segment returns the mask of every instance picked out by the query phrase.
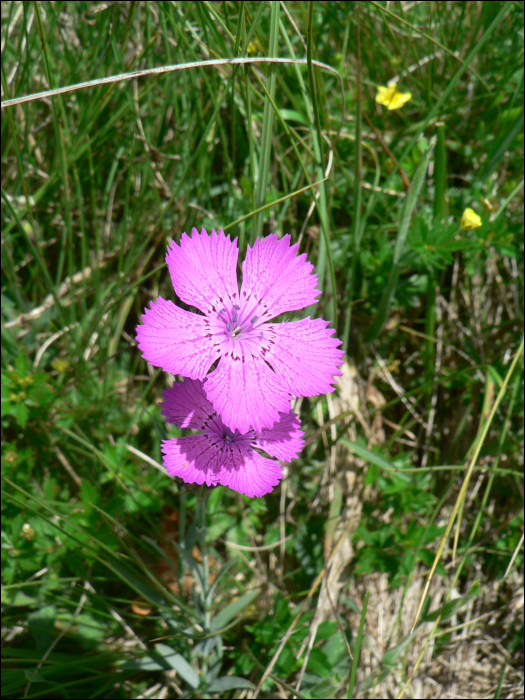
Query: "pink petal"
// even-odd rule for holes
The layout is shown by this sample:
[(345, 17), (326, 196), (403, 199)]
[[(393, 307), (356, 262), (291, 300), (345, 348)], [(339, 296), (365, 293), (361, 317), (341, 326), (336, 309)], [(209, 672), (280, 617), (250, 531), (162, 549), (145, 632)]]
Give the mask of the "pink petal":
[(229, 450), (219, 475), (219, 483), (252, 498), (259, 497), (271, 492), (278, 484), (283, 475), (282, 470), (278, 462), (263, 457), (255, 451), (232, 445), (233, 449)]
[(261, 358), (249, 355), (245, 357), (235, 356), (231, 353), (222, 357), (216, 370), (209, 375), (204, 387), (207, 396), (220, 416), (224, 424), (232, 430), (238, 429), (241, 434), (247, 433), (251, 426), (258, 432), (264, 428), (271, 427), (279, 418), (279, 412), (287, 413), (290, 409), (290, 396), (276, 375)]
[(297, 457), (303, 448), (304, 442), (303, 437), (304, 433), (300, 430), (300, 420), (291, 410), (286, 414), (281, 414), (280, 420), (274, 424), (271, 428), (262, 430), (252, 442), (255, 446), (263, 450), (271, 456), (283, 461), (288, 462)]
[(313, 265), (307, 261), (305, 254), (297, 256), (298, 244), (290, 247), (290, 236), (287, 235), (280, 239), (274, 233), (263, 239), (257, 239), (252, 250), (249, 246), (243, 266), (243, 282), (241, 290), (241, 300), (245, 303), (253, 302), (253, 314), (266, 321), (282, 313), (303, 308), (315, 303), (320, 292), (316, 289), (317, 276), (313, 273)]
[(203, 382), (186, 378), (183, 383), (178, 383), (162, 392), (164, 401), (161, 407), (162, 413), (166, 421), (180, 428), (188, 428), (204, 430), (210, 419), (216, 415), (215, 409), (207, 398), (203, 388)]
[(137, 327), (138, 346), (147, 362), (168, 372), (190, 377), (194, 379), (203, 379), (214, 361), (219, 357), (221, 352), (217, 338), (213, 335), (208, 319), (181, 309), (171, 302), (159, 297), (156, 303), (152, 301), (150, 309), (146, 309), (142, 318), (143, 324)]
[(343, 374), (337, 369), (343, 362), (343, 351), (337, 348), (342, 342), (333, 335), (335, 329), (327, 328), (328, 323), (320, 319), (312, 320), (309, 318), (298, 321), (278, 324), (266, 324), (262, 327), (265, 339), (270, 341), (263, 352), (263, 356), (271, 365), (288, 391), (297, 396), (312, 396), (334, 391), (333, 378)]
[(228, 300), (230, 306), (239, 301), (236, 268), (238, 255), (237, 238), (233, 241), (220, 230), (218, 234), (213, 230), (210, 237), (204, 228), (200, 235), (194, 227), (191, 238), (185, 232), (182, 236), (180, 246), (173, 242), (166, 256), (166, 260), (176, 294), (186, 303), (197, 308), (205, 314), (215, 311), (219, 312)]
[(202, 435), (193, 435), (185, 437), (171, 439), (162, 442), (163, 462), (169, 475), (180, 477), (187, 483), (206, 484), (210, 486), (218, 484), (222, 451), (217, 441), (211, 441), (209, 437)]

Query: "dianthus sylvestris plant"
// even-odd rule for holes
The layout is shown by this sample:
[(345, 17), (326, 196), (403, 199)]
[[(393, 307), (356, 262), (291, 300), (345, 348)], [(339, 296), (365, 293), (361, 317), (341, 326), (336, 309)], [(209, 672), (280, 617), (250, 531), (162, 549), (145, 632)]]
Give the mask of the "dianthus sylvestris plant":
[[(251, 430), (243, 434), (226, 426), (209, 401), (204, 390), (205, 382), (187, 379), (177, 384), (163, 392), (162, 412), (166, 421), (180, 428), (193, 428), (201, 433), (163, 441), (164, 464), (169, 474), (182, 478), (186, 482), (214, 486), (220, 484), (251, 497), (260, 497), (272, 491), (282, 478), (282, 470), (277, 460), (285, 462), (297, 457), (303, 446), (302, 433), (299, 429), (300, 421), (290, 409), (286, 414), (281, 413), (278, 421), (269, 429), (263, 429), (258, 432)], [(260, 454), (258, 450), (262, 450), (275, 459), (269, 459)]]
[[(243, 280), (239, 291), (236, 271), (238, 255), (237, 239), (231, 241), (222, 230), (209, 234), (193, 229), (191, 238), (184, 233), (180, 245), (173, 243), (168, 249), (166, 260), (175, 292), (182, 301), (197, 309), (197, 314), (187, 311), (160, 297), (147, 308), (137, 329), (138, 346), (149, 363), (166, 371), (196, 380), (206, 380), (202, 388), (225, 427), (244, 435), (252, 429), (257, 433), (271, 427), (289, 413), (291, 396), (310, 396), (333, 391), (334, 377), (342, 375), (337, 366), (342, 365), (343, 351), (337, 348), (341, 344), (324, 320), (307, 318), (299, 321), (276, 323), (270, 321), (281, 314), (301, 309), (317, 302), (317, 278), (305, 254), (297, 256), (298, 244), (290, 246), (290, 236), (270, 235), (249, 247), (242, 266)], [(216, 369), (208, 373), (217, 360)]]

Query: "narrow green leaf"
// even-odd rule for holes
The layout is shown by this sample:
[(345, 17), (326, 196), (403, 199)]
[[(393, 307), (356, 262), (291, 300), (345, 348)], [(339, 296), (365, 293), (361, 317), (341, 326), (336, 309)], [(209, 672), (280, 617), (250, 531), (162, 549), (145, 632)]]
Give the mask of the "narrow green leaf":
[(259, 595), (260, 591), (257, 589), (244, 594), (238, 599), (230, 604), (215, 616), (210, 625), (210, 630), (213, 632), (220, 630), (234, 617), (247, 606)]
[(435, 136), (431, 141), (429, 147), (418, 165), (405, 200), (393, 254), (393, 264), (387, 285), (380, 303), (378, 311), (366, 342), (373, 342), (377, 337), (387, 319), (389, 308), (396, 289), (400, 271), (400, 261), (403, 254), (411, 220), (425, 177), (429, 162), (434, 150)]
[(354, 698), (353, 694), (359, 660), (360, 650), (362, 643), (363, 633), (370, 591), (367, 591), (363, 604), (356, 643), (352, 664), (349, 685), (347, 698)]
[(494, 695), (494, 699), (496, 700), (500, 698), (502, 686), (508, 665), (508, 659), (507, 659), (504, 664), (496, 690)]
[(361, 458), (383, 470), (396, 472), (396, 476), (404, 476), (395, 465), (383, 457), (363, 446), (346, 439), (347, 438), (341, 438), (338, 440), (351, 450)]
[[(330, 273), (331, 289), (337, 289), (335, 273), (331, 251), (328, 224), (327, 196), (320, 140), (321, 136), (316, 129), (312, 103), (302, 76), (299, 66), (295, 66), (297, 79), (306, 108), (313, 145), (314, 155), (317, 162), (316, 170), (319, 187), (319, 198), (312, 195), (321, 226), (323, 236), (320, 242), (318, 255), (316, 263), (316, 272), (320, 289), (324, 290), (324, 281), (327, 259)], [(281, 124), (287, 134), (302, 171), (307, 179), (312, 180), (298, 150), (296, 142), (292, 136), (287, 124), (274, 102), (274, 109)], [(283, 23), (280, 22), (281, 34), (290, 53), (291, 58), (296, 59), (295, 51)], [(337, 322), (337, 294), (333, 294), (331, 306), (328, 310), (335, 328)], [(309, 315), (313, 317), (316, 311), (316, 304), (304, 310), (305, 316)], [(342, 100), (343, 104), (342, 119), (343, 124), (345, 107), (344, 98), (344, 91), (342, 87)]]
[(472, 599), (480, 595), (480, 582), (477, 578), (472, 584), (467, 594), (458, 598), (449, 601), (436, 610), (428, 614), (423, 618), (423, 622), (430, 622), (435, 621), (439, 616), (443, 622), (448, 619)]
[(160, 671), (167, 670), (167, 664), (162, 664), (157, 660), (154, 659), (150, 656), (144, 656), (125, 663), (118, 667), (123, 670), (152, 671)]
[[(423, 121), (419, 124), (413, 139), (408, 143), (398, 161), (399, 164), (403, 163), (405, 159), (411, 152), (421, 135), (447, 102), (454, 91), (462, 76), (486, 43), (510, 9), (513, 0), (507, 0), (483, 35), (476, 44), (461, 66), (451, 80), (435, 105), (428, 113)], [(390, 186), (390, 179), (398, 170), (398, 165), (393, 171), (390, 177), (385, 184), (385, 187)], [(372, 2), (378, 9), (382, 10), (378, 3)]]
[(397, 662), (401, 656), (408, 648), (411, 644), (414, 639), (414, 635), (409, 634), (401, 640), (401, 642), (387, 651), (384, 655), (382, 661), (382, 666), (391, 666)]
[(103, 563), (115, 573), (126, 583), (141, 596), (154, 605), (160, 607), (168, 607), (169, 605), (168, 601), (160, 595), (156, 590), (143, 580), (140, 580), (125, 567), (117, 561), (103, 561)]
[(488, 161), (480, 176), (480, 180), (486, 180), (492, 175), (504, 157), (517, 135), (523, 130), (524, 122), (524, 112), (522, 109), (512, 125), (504, 129), (496, 141), (489, 156)]
[(279, 109), (279, 113), (284, 120), (291, 121), (295, 121), (303, 125), (307, 126), (308, 124), (306, 117), (297, 111), (288, 109)]
[(209, 600), (212, 600), (216, 589), (217, 589), (218, 584), (222, 578), (227, 572), (235, 562), (235, 559), (230, 559), (222, 566), (220, 570), (212, 584), (208, 593)]
[[(266, 96), (264, 106), (261, 145), (261, 154), (259, 163), (256, 193), (256, 208), (262, 207), (265, 203), (272, 143), (273, 123), (273, 111), (271, 102)], [(278, 53), (279, 21), (280, 1), (272, 0), (270, 4), (271, 8), (269, 46), (268, 57), (276, 57)], [(270, 65), (268, 81), (268, 92), (273, 100), (275, 93), (276, 74), (274, 67)], [(260, 214), (256, 216), (252, 240), (252, 245), (257, 236), (261, 236), (263, 219)]]
[(167, 663), (172, 669), (176, 670), (183, 680), (194, 689), (199, 688), (199, 678), (196, 672), (181, 654), (179, 654), (165, 644), (160, 643), (155, 645), (155, 648), (157, 652)]
[(54, 626), (57, 613), (56, 609), (54, 605), (43, 606), (40, 610), (30, 613), (27, 618), (28, 627), (35, 639), (40, 650), (46, 650), (53, 641), (56, 636)]
[(255, 689), (255, 685), (248, 680), (237, 676), (225, 676), (216, 679), (206, 688), (207, 692), (211, 693), (215, 692), (219, 693), (236, 689)]
[(39, 674), (35, 672), (27, 670), (26, 671), (25, 669), (24, 674), (27, 680), (32, 683), (41, 683), (43, 682), (48, 683), (50, 682)]
[(446, 207), (445, 195), (447, 179), (446, 170), (446, 154), (445, 131), (445, 123), (437, 123), (437, 142), (435, 154), (434, 179), (435, 184), (434, 201), (434, 223), (439, 222), (445, 217)]

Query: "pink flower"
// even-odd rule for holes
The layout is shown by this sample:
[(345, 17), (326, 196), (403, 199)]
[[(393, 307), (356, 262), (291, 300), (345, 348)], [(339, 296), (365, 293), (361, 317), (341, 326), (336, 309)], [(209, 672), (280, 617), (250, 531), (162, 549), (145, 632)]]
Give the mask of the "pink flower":
[(337, 348), (341, 343), (325, 321), (311, 318), (285, 323), (269, 323), (275, 316), (306, 307), (318, 301), (317, 278), (304, 254), (296, 256), (298, 245), (290, 246), (290, 235), (279, 239), (275, 234), (256, 241), (252, 250), (249, 246), (242, 266), (243, 280), (239, 294), (236, 271), (238, 254), (237, 239), (233, 241), (221, 231), (210, 234), (193, 229), (191, 238), (183, 234), (180, 246), (173, 243), (168, 250), (166, 260), (176, 294), (187, 304), (196, 307), (202, 314), (191, 313), (160, 297), (147, 308), (137, 329), (138, 346), (147, 362), (168, 372), (196, 379), (204, 379), (215, 362), (220, 361), (205, 383), (205, 393), (226, 426), (243, 434), (252, 427), (258, 432), (273, 425), (282, 413), (289, 412), (291, 396), (310, 396), (333, 391), (333, 377), (342, 375), (337, 366), (342, 364), (343, 352)]
[(162, 412), (166, 421), (179, 427), (190, 428), (203, 431), (199, 434), (166, 440), (162, 444), (164, 463), (169, 474), (182, 478), (187, 483), (205, 484), (212, 486), (220, 484), (251, 497), (260, 497), (272, 491), (278, 484), (283, 474), (279, 462), (262, 456), (257, 450), (262, 450), (281, 461), (289, 461), (298, 455), (303, 445), (303, 433), (299, 430), (300, 421), (292, 411), (281, 413), (279, 419), (271, 429), (264, 429), (259, 432), (251, 430), (243, 434), (238, 431), (232, 432), (223, 422), (206, 396), (204, 382), (186, 379), (163, 392)]

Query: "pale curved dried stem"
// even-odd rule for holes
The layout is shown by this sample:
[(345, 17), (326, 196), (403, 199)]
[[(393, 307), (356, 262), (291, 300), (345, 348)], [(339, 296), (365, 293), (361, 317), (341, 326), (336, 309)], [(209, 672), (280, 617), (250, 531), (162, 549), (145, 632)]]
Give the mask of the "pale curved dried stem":
[[(104, 85), (137, 78), (174, 72), (196, 68), (201, 68), (211, 66), (262, 64), (307, 65), (307, 59), (295, 59), (275, 57), (250, 57), (248, 58), (214, 59), (167, 66), (162, 66), (125, 73), (58, 88), (2, 101), (1, 105), (2, 109), (29, 102), (68, 93), (95, 86)], [(342, 79), (338, 71), (327, 64), (312, 59), (311, 64), (336, 75), (339, 81), (342, 99), (342, 108), (341, 123), (332, 147), (337, 140), (345, 118), (345, 93)]]

